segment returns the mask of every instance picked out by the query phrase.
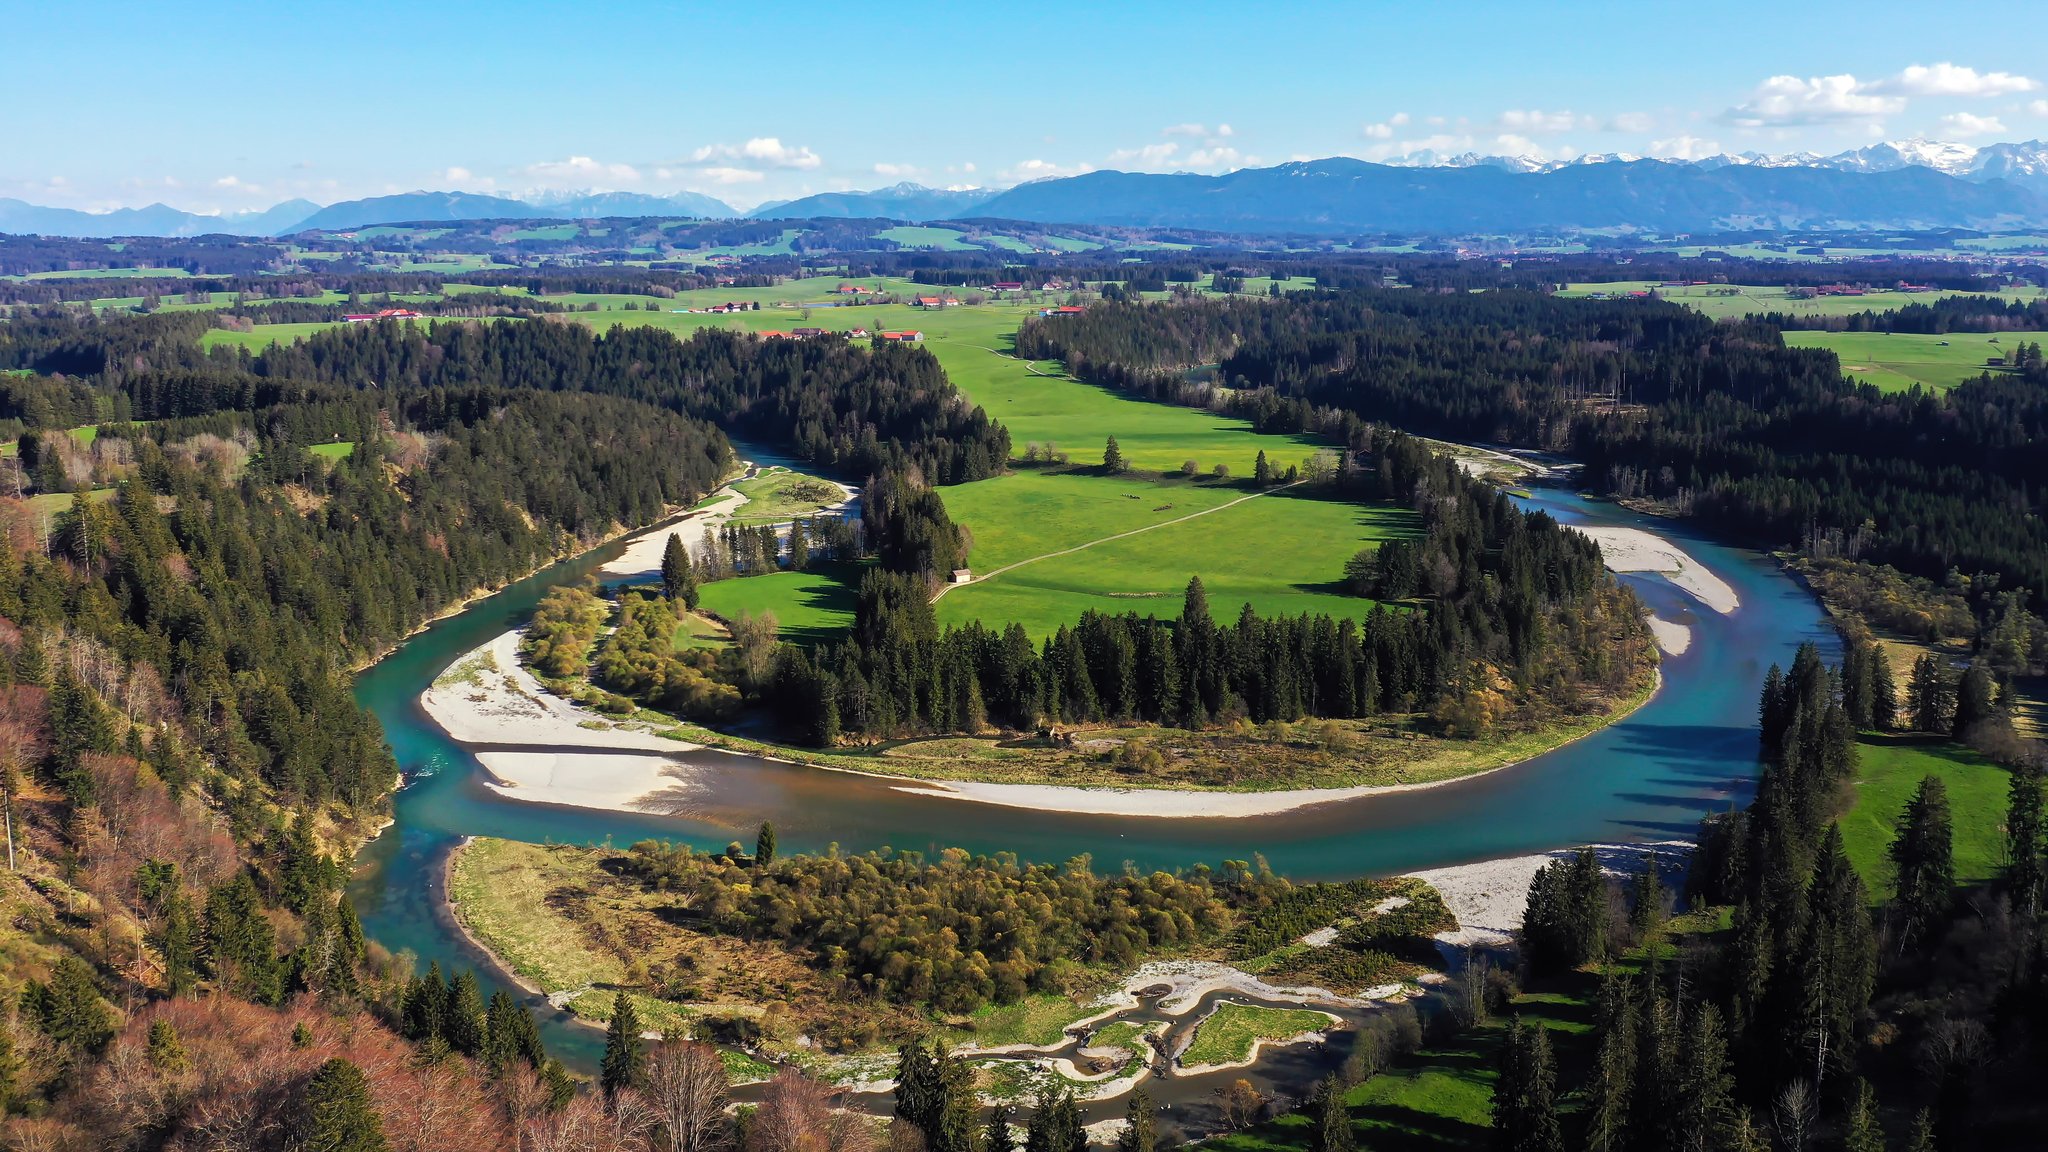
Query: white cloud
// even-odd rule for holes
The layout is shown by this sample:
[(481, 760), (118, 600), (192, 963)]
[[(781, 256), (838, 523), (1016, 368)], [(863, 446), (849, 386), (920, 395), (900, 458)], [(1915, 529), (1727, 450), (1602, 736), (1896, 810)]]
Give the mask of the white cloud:
[(700, 147), (691, 156), (692, 161), (700, 164), (708, 160), (717, 159), (756, 166), (810, 170), (820, 167), (823, 160), (807, 146), (788, 147), (775, 137), (754, 137), (739, 145), (718, 144)]
[(1382, 140), (1392, 139), (1398, 129), (1410, 123), (1411, 117), (1407, 112), (1397, 112), (1384, 121), (1363, 125), (1362, 134), (1369, 139)]
[(1420, 138), (1382, 141), (1368, 146), (1359, 153), (1359, 158), (1375, 161), (1394, 159), (1417, 152), (1425, 151), (1448, 154), (1472, 150), (1475, 142), (1473, 136), (1444, 133), (1438, 133)]
[(1506, 110), (1496, 119), (1497, 126), (1507, 132), (1519, 135), (1555, 134), (1595, 126), (1592, 118), (1578, 116), (1569, 111), (1548, 112), (1533, 110)]
[(2028, 109), (2033, 115), (2041, 117), (2048, 118), (2048, 99), (2041, 99), (2030, 102)]
[(1619, 114), (1609, 119), (1606, 126), (1612, 131), (1632, 133), (1643, 133), (1651, 131), (1655, 125), (1655, 118), (1647, 113), (1632, 112)]
[(1872, 120), (1904, 110), (1906, 100), (1900, 96), (1876, 93), (1849, 73), (1831, 76), (1804, 78), (1788, 75), (1775, 76), (1760, 84), (1749, 100), (1722, 113), (1725, 120), (1743, 128), (1792, 127)]
[(716, 184), (731, 185), (762, 182), (765, 178), (765, 174), (757, 170), (724, 166), (715, 166), (697, 169), (697, 175)]
[(473, 175), (468, 169), (458, 166), (451, 166), (444, 171), (441, 178), (448, 183), (453, 184), (467, 183), (473, 179)]
[(1155, 168), (1166, 164), (1179, 151), (1179, 144), (1169, 141), (1145, 145), (1134, 149), (1121, 149), (1114, 151), (1106, 159), (1110, 165), (1134, 166), (1142, 168)]
[(1063, 165), (1035, 158), (1020, 162), (1001, 172), (1000, 177), (1005, 181), (1018, 183), (1034, 180), (1078, 175), (1093, 171), (1093, 166), (1087, 164)]
[(266, 190), (262, 185), (241, 180), (238, 176), (231, 174), (219, 178), (214, 181), (213, 186), (220, 189), (246, 195), (262, 195)]
[(1209, 128), (1205, 124), (1194, 122), (1170, 125), (1161, 131), (1164, 136), (1206, 137), (1212, 134)]
[(1980, 73), (1972, 68), (1945, 62), (1930, 66), (1916, 65), (1908, 67), (1896, 76), (1870, 84), (1868, 92), (1934, 96), (1988, 97), (2033, 91), (2040, 87), (2039, 83), (2027, 77), (2005, 72)]
[(1243, 155), (1236, 149), (1223, 144), (1191, 152), (1186, 158), (1186, 166), (1194, 171), (1232, 169), (1256, 164), (1257, 158)]
[(894, 178), (903, 179), (922, 174), (923, 170), (913, 165), (878, 162), (873, 165), (873, 171), (878, 175)]
[(1697, 160), (1722, 153), (1722, 149), (1718, 142), (1703, 139), (1689, 135), (1682, 135), (1672, 138), (1652, 141), (1648, 146), (1648, 155), (1661, 158), (1681, 160)]
[(2004, 133), (2007, 127), (1995, 115), (1981, 116), (1967, 112), (1956, 112), (1942, 117), (1939, 123), (1941, 131), (1948, 136), (1967, 137)]
[(527, 165), (524, 170), (527, 175), (545, 181), (583, 185), (604, 184), (637, 184), (642, 178), (641, 174), (633, 165), (601, 162), (587, 156), (571, 156), (564, 160), (539, 162)]

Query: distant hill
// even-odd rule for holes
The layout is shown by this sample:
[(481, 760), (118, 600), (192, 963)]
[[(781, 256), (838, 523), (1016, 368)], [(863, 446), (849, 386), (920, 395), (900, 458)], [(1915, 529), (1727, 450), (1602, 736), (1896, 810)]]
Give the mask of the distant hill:
[(2006, 181), (1968, 182), (1922, 166), (1861, 173), (1813, 167), (1705, 166), (1642, 160), (1575, 165), (1535, 174), (1484, 164), (1459, 167), (1399, 167), (1338, 158), (1243, 170), (1219, 176), (1102, 172), (1020, 185), (980, 205), (977, 215), (1042, 222), (1269, 233), (1385, 232), (1445, 234), (1622, 227), (1677, 231), (1735, 228), (1988, 228), (2028, 226), (2048, 221), (2048, 200)]
[(883, 189), (815, 194), (795, 200), (770, 202), (747, 214), (755, 219), (806, 219), (819, 218), (884, 219), (914, 222), (959, 218), (999, 195), (992, 189), (942, 190), (905, 182)]
[(0, 233), (102, 238), (122, 236), (158, 236), (175, 237), (220, 234), (248, 236), (272, 236), (318, 210), (319, 205), (303, 200), (287, 201), (264, 211), (221, 215), (203, 215), (176, 209), (159, 203), (140, 208), (126, 208), (100, 213), (33, 205), (17, 199), (0, 199)]
[(535, 208), (520, 201), (471, 193), (414, 191), (407, 193), (340, 202), (326, 207), (299, 222), (293, 232), (346, 230), (388, 223), (438, 222), (504, 218), (517, 219), (531, 218), (539, 214)]
[(684, 191), (666, 196), (624, 192), (585, 193), (559, 198), (529, 198), (528, 202), (539, 214), (572, 218), (645, 217), (669, 215), (715, 219), (734, 218), (742, 215), (725, 202), (701, 193)]

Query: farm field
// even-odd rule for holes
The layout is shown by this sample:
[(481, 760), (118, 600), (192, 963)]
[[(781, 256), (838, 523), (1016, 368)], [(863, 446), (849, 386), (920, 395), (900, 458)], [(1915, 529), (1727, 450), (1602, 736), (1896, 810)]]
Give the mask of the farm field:
[(2003, 828), (2011, 773), (1964, 746), (1939, 737), (1908, 734), (1866, 734), (1860, 739), (1858, 775), (1853, 806), (1840, 822), (1846, 851), (1875, 899), (1891, 891), (1891, 866), (1886, 856), (1897, 819), (1924, 776), (1940, 776), (1947, 786), (1953, 821), (1955, 876), (1961, 884), (1993, 879), (2002, 864), (2005, 850)]
[(736, 620), (741, 613), (773, 612), (778, 622), (782, 639), (807, 644), (839, 639), (851, 627), (862, 564), (829, 564), (805, 571), (789, 571), (717, 581), (700, 585), (700, 610), (725, 620)]
[[(1754, 313), (1778, 312), (1808, 316), (1846, 316), (1868, 311), (1889, 311), (1911, 303), (1927, 304), (1941, 297), (1968, 293), (1874, 291), (1861, 296), (1823, 296), (1794, 300), (1782, 286), (1712, 284), (1665, 287), (1654, 281), (1624, 281), (1569, 284), (1557, 294), (1566, 297), (1589, 297), (1602, 294), (1621, 295), (1636, 291), (1655, 291), (1659, 297), (1692, 307), (1715, 319), (1737, 318)], [(1987, 293), (2013, 302), (2039, 299), (2042, 293), (2038, 288)]]
[[(1227, 624), (1247, 602), (1262, 615), (1311, 613), (1363, 619), (1375, 602), (1343, 594), (1337, 587), (1344, 561), (1366, 543), (1413, 534), (1416, 521), (1408, 510), (1313, 499), (1292, 491), (1274, 491), (1194, 518), (1039, 561), (949, 591), (935, 606), (941, 624), (981, 620), (992, 625), (1021, 622), (1034, 637), (1044, 637), (1091, 609), (1107, 613), (1135, 612), (1166, 617), (1178, 614), (1189, 578), (1201, 576), (1215, 617)], [(991, 509), (1017, 508), (1013, 515), (1029, 517), (1035, 494), (1021, 485), (983, 496)], [(983, 482), (990, 487), (1013, 484), (1014, 476)]]
[(2043, 333), (2009, 332), (1994, 334), (1954, 332), (1940, 335), (1909, 333), (1792, 331), (1782, 334), (1788, 346), (1829, 349), (1837, 354), (1845, 374), (1856, 381), (1871, 383), (1886, 391), (1904, 391), (1915, 385), (1944, 391), (1984, 373), (1988, 356), (2004, 357), (2016, 343), (2048, 335)]

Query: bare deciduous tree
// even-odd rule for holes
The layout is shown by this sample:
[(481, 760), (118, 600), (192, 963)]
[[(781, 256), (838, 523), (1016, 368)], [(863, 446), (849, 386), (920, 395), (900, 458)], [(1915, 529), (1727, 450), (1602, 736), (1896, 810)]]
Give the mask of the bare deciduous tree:
[(665, 1040), (648, 1059), (644, 1095), (659, 1120), (654, 1145), (661, 1152), (723, 1152), (733, 1144), (733, 1128), (725, 1112), (729, 1097), (729, 1082), (721, 1054), (712, 1046), (675, 1037)]

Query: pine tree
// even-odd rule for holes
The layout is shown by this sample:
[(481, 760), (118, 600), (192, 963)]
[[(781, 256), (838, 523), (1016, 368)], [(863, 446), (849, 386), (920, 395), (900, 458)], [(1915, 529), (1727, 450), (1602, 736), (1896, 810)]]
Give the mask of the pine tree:
[(457, 975), (450, 987), (444, 1037), (452, 1049), (464, 1055), (474, 1057), (480, 1055), (484, 1048), (484, 1005), (476, 977), (472, 970), (466, 969)]
[(1261, 487), (1268, 486), (1273, 483), (1274, 477), (1273, 469), (1263, 449), (1256, 454), (1253, 477), (1255, 484)]
[(758, 829), (754, 863), (756, 867), (764, 869), (772, 864), (776, 855), (776, 834), (772, 823), (764, 821)]
[(695, 567), (679, 534), (671, 532), (665, 545), (661, 567), (662, 581), (665, 595), (672, 601), (682, 603), (687, 609), (695, 610), (700, 602)]
[(1880, 646), (1873, 644), (1871, 670), (1871, 724), (1879, 731), (1890, 731), (1898, 724), (1898, 696), (1893, 667), (1888, 653)]
[(1997, 686), (1988, 668), (1980, 662), (1973, 662), (1961, 677), (1957, 686), (1951, 730), (1958, 738), (1965, 738), (1979, 725), (1993, 719), (1997, 713), (1996, 696)]
[(2011, 907), (2030, 920), (2039, 911), (2044, 887), (2043, 850), (2043, 768), (2029, 759), (2013, 767), (2008, 800), (2006, 884)]
[(1923, 1108), (1916, 1116), (1908, 1139), (1907, 1152), (1937, 1152), (1938, 1147), (1935, 1135), (1933, 1116), (1931, 1110)]
[(1343, 1088), (1335, 1075), (1325, 1078), (1318, 1088), (1313, 1100), (1315, 1126), (1311, 1142), (1312, 1152), (1353, 1152), (1356, 1146), (1351, 1117), (1345, 1102)]
[(1896, 894), (1893, 905), (1901, 921), (1899, 948), (1902, 955), (1933, 939), (1945, 926), (1953, 900), (1954, 877), (1952, 826), (1945, 781), (1931, 773), (1923, 779), (1899, 820), (1889, 855), (1897, 871)]
[(1113, 475), (1122, 474), (1128, 470), (1128, 465), (1114, 436), (1110, 436), (1107, 440), (1103, 460), (1103, 467), (1106, 472)]
[(1856, 1082), (1855, 1090), (1843, 1119), (1840, 1152), (1885, 1152), (1885, 1141), (1878, 1119), (1874, 1092), (1868, 1081), (1859, 1078)]
[(188, 1057), (175, 1026), (168, 1018), (160, 1018), (151, 1022), (147, 1040), (147, 1058), (151, 1067), (167, 1075), (175, 1075), (184, 1071), (189, 1065)]
[(1014, 1109), (1009, 1103), (999, 1101), (991, 1109), (987, 1118), (981, 1145), (981, 1152), (1016, 1152), (1016, 1143), (1011, 1129), (1014, 1118)]
[(1517, 1152), (1564, 1152), (1564, 1143), (1556, 1106), (1556, 1071), (1547, 1028), (1539, 1025), (1531, 1027), (1525, 1066), (1527, 1090), (1525, 1096), (1522, 1136), (1516, 1145)]
[(200, 955), (199, 929), (195, 921), (190, 900), (181, 892), (174, 892), (167, 901), (154, 939), (164, 963), (165, 992), (174, 999), (190, 993), (197, 984)]
[(328, 1060), (311, 1079), (305, 1092), (299, 1139), (292, 1145), (307, 1152), (385, 1152), (388, 1146), (381, 1129), (381, 1117), (373, 1105), (367, 1080), (360, 1068), (346, 1060), (338, 1058)]
[(606, 1045), (600, 1068), (600, 1086), (608, 1100), (622, 1090), (639, 1085), (644, 1076), (647, 1054), (636, 1009), (625, 992), (619, 991), (615, 997), (612, 1016), (607, 1030)]
[(1627, 1147), (1629, 1108), (1634, 1088), (1637, 1019), (1634, 999), (1626, 982), (1612, 970), (1603, 974), (1598, 1003), (1598, 1040), (1595, 1061), (1586, 1090), (1584, 1143), (1589, 1152), (1623, 1152)]
[(1933, 653), (1925, 653), (1915, 661), (1908, 689), (1908, 708), (1911, 725), (1916, 732), (1949, 733), (1955, 709), (1955, 685), (1947, 664)]
[(1148, 1094), (1141, 1089), (1131, 1093), (1127, 1099), (1125, 1128), (1118, 1136), (1115, 1147), (1120, 1152), (1153, 1152), (1156, 1142), (1156, 1119), (1153, 1104)]
[(1706, 1152), (1722, 1145), (1729, 1129), (1739, 1118), (1732, 1099), (1733, 1081), (1728, 1065), (1726, 1039), (1718, 1007), (1706, 1002), (1693, 1009), (1692, 1021), (1682, 1045), (1675, 1091), (1677, 1108), (1672, 1122), (1678, 1148)]

